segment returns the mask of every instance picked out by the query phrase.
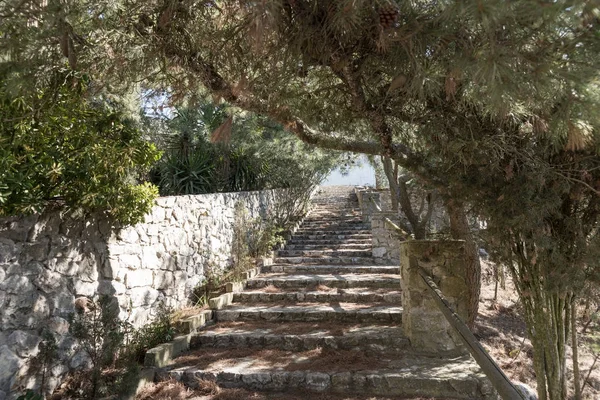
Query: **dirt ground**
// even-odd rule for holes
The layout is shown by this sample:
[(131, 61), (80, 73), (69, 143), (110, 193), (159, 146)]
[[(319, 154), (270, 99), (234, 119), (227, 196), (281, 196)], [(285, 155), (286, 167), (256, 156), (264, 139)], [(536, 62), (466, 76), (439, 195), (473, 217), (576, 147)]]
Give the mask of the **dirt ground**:
[[(507, 271), (505, 288), (498, 287), (497, 299), (494, 301), (495, 285), (493, 264), (482, 261), (482, 289), (480, 300), (479, 314), (474, 334), (511, 380), (523, 382), (535, 389), (537, 385), (533, 368), (533, 349), (530, 341), (527, 337), (526, 325), (520, 314), (520, 307), (517, 294)], [(579, 363), (582, 379), (587, 377), (593, 364), (593, 368), (586, 382), (582, 397), (587, 400), (600, 400), (600, 358), (594, 363), (598, 350), (593, 351), (591, 344), (597, 341), (600, 336), (600, 324), (593, 323), (588, 327), (586, 335), (579, 335)], [(571, 352), (571, 348), (567, 347), (567, 353), (568, 357), (567, 364), (570, 394), (573, 395), (573, 384)], [(577, 331), (582, 331), (581, 323)]]

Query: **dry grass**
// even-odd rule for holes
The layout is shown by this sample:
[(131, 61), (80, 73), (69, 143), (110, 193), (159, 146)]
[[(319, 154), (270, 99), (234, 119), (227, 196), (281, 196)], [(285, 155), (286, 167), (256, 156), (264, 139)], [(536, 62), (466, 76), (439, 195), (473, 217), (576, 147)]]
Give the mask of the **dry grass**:
[(260, 291), (264, 292), (265, 293), (279, 293), (283, 291), (282, 289), (278, 288), (271, 284), (270, 285), (263, 287)]
[(195, 396), (195, 393), (187, 388), (182, 383), (175, 380), (168, 380), (163, 382), (147, 384), (136, 396), (136, 400), (152, 400), (156, 399), (167, 400), (182, 400), (189, 399)]
[(202, 379), (197, 379), (197, 392), (198, 392), (204, 395), (218, 395), (221, 391), (221, 389), (215, 381), (208, 380)]
[[(506, 289), (499, 288), (497, 299), (494, 299), (494, 293), (495, 283), (493, 277), (493, 264), (486, 262), (482, 262), (482, 290), (480, 300), (479, 314), (475, 334), (482, 344), (511, 380), (521, 381), (535, 389), (537, 385), (533, 365), (533, 348), (530, 341), (527, 337), (526, 325), (521, 315), (521, 309), (516, 292), (507, 271)], [(600, 399), (600, 366), (597, 364), (590, 377), (591, 384), (586, 385), (583, 398), (587, 400)], [(580, 369), (583, 375), (588, 373), (593, 361), (593, 355), (588, 346), (583, 345), (586, 341), (586, 337), (580, 337), (579, 356)], [(570, 388), (569, 392), (573, 393), (571, 350), (568, 346), (567, 351), (567, 371)]]
[(171, 318), (172, 323), (177, 323), (177, 322), (193, 316), (199, 314), (200, 312), (209, 309), (208, 304), (201, 307), (195, 306), (186, 307), (175, 310), (172, 315)]

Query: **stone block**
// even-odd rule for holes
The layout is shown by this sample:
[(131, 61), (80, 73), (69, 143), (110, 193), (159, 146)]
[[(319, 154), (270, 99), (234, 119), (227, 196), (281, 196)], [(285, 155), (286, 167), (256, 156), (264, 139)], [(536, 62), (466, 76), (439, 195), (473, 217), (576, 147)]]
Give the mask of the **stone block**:
[(30, 261), (25, 264), (19, 263), (10, 264), (6, 272), (7, 276), (8, 275), (34, 276), (35, 277), (41, 274), (45, 267), (41, 262), (37, 261)]
[(144, 269), (137, 270), (127, 271), (124, 276), (124, 280), (125, 286), (129, 289), (137, 287), (150, 287), (153, 285), (154, 273), (152, 270)]
[(217, 297), (209, 299), (209, 307), (213, 310), (219, 310), (233, 303), (233, 293), (226, 293)]
[(139, 240), (139, 236), (134, 227), (126, 227), (128, 228), (121, 229), (117, 234), (117, 238), (122, 241), (126, 243), (137, 243)]
[(20, 358), (26, 358), (37, 355), (39, 351), (38, 346), (42, 339), (38, 336), (21, 330), (17, 330), (12, 332), (7, 339), (7, 344), (13, 352), (17, 354)]
[(159, 269), (161, 266), (161, 261), (157, 255), (157, 251), (152, 247), (144, 247), (142, 250), (141, 267), (148, 269)]
[(5, 292), (9, 294), (22, 294), (20, 295), (30, 294), (35, 288), (32, 282), (28, 278), (24, 276), (14, 275), (10, 276), (0, 283), (0, 290)]
[(171, 360), (189, 349), (191, 335), (183, 335), (177, 337), (171, 342), (162, 344), (147, 351), (144, 360), (144, 367), (156, 367), (161, 368), (169, 364)]
[(349, 372), (343, 372), (339, 373), (331, 375), (331, 383), (335, 391), (345, 391), (351, 385), (352, 379), (352, 374)]
[(77, 296), (93, 297), (96, 295), (98, 287), (98, 282), (91, 282), (75, 281), (74, 286), (74, 294)]
[(136, 254), (123, 254), (118, 256), (117, 260), (118, 264), (119, 267), (134, 270), (138, 269), (142, 267), (142, 263), (139, 256)]
[(138, 287), (130, 290), (129, 293), (129, 297), (133, 306), (134, 307), (151, 305), (155, 303), (161, 294), (157, 290), (147, 287)]
[(54, 316), (47, 322), (46, 326), (50, 332), (59, 335), (66, 335), (69, 331), (69, 322), (65, 319), (60, 317)]
[(138, 394), (142, 391), (145, 386), (154, 382), (156, 375), (156, 368), (142, 368), (134, 379), (134, 382), (130, 384), (136, 388), (132, 392), (132, 394), (127, 396), (123, 397), (123, 400), (134, 400)]
[[(44, 238), (32, 243), (28, 243), (24, 245), (23, 250), (26, 255), (30, 259), (37, 261), (43, 261), (47, 259), (49, 252), (49, 239)], [(0, 251), (1, 254), (1, 248)]]
[(418, 271), (421, 268), (431, 275), (449, 301), (452, 308), (465, 320), (468, 300), (465, 295), (467, 287), (465, 278), (455, 275), (458, 270), (463, 267), (466, 258), (464, 241), (415, 241), (403, 242), (401, 246), (402, 303), (404, 307), (403, 322), (405, 333), (413, 346), (424, 352), (437, 353), (449, 353), (454, 352), (458, 354), (466, 353), (466, 349), (458, 336), (450, 326), (434, 300), (433, 295), (424, 282)]
[(324, 373), (316, 372), (308, 372), (306, 375), (306, 385), (309, 389), (317, 391), (325, 391), (329, 389), (331, 385), (331, 378), (328, 374)]
[(229, 292), (235, 293), (243, 291), (244, 287), (244, 284), (241, 282), (228, 282), (226, 285), (226, 291)]
[(0, 264), (13, 262), (16, 261), (20, 253), (20, 251), (18, 247), (13, 240), (5, 238), (0, 238)]
[(162, 290), (167, 289), (175, 286), (175, 276), (172, 272), (168, 271), (159, 270), (154, 273), (154, 278), (153, 285), (155, 289)]
[(50, 298), (50, 302), (52, 306), (53, 315), (60, 316), (67, 316), (75, 311), (74, 304), (75, 299), (74, 295), (68, 292), (59, 292), (54, 295)]
[(255, 373), (250, 374), (242, 375), (242, 381), (249, 387), (256, 389), (261, 389), (273, 381), (270, 373), (266, 372), (260, 373), (261, 372)]
[(120, 295), (125, 293), (126, 289), (125, 285), (117, 281), (111, 280), (101, 280), (98, 284), (97, 293), (101, 295)]
[(45, 318), (49, 317), (51, 312), (50, 307), (50, 303), (47, 297), (40, 293), (34, 293), (32, 297), (33, 301), (31, 311), (31, 316), (36, 320), (41, 323)]
[(10, 350), (9, 346), (5, 345), (0, 346), (0, 390), (1, 390), (7, 393), (10, 391), (13, 381), (13, 379), (18, 371), (23, 362), (15, 353)]
[(185, 334), (196, 332), (200, 328), (204, 326), (208, 321), (212, 320), (212, 310), (204, 310), (198, 314), (185, 319), (177, 323), (177, 330)]
[(373, 257), (380, 258), (384, 258), (387, 253), (387, 249), (384, 247), (379, 247), (377, 248), (373, 248), (372, 253)]

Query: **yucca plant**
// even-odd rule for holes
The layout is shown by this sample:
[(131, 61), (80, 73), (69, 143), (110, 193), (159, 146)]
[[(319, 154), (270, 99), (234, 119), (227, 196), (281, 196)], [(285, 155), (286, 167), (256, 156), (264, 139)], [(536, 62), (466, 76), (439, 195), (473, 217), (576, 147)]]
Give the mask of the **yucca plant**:
[(169, 153), (161, 162), (155, 172), (157, 176), (161, 195), (184, 195), (193, 194), (210, 193), (215, 191), (215, 166), (212, 151), (206, 148), (198, 147), (189, 154), (184, 156), (176, 152)]

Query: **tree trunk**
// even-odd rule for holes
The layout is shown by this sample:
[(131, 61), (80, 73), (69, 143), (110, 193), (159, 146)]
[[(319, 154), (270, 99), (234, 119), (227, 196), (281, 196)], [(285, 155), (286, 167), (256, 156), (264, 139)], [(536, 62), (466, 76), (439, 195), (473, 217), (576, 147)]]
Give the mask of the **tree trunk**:
[(578, 353), (578, 342), (576, 324), (576, 301), (573, 299), (571, 303), (571, 322), (572, 352), (573, 374), (575, 394), (575, 400), (581, 400), (580, 372), (579, 368)]
[(426, 238), (426, 223), (421, 223), (419, 215), (415, 214), (414, 210), (413, 210), (409, 192), (407, 187), (405, 181), (401, 179), (398, 181), (399, 195), (399, 200), (400, 208), (407, 218), (411, 226), (413, 235), (416, 240), (421, 240)]
[[(399, 190), (397, 176), (397, 165), (395, 169), (392, 161), (390, 157), (381, 156), (385, 174), (388, 180), (392, 206), (392, 211), (398, 211), (399, 207)], [(396, 171), (396, 173), (393, 172)]]
[(478, 251), (478, 247), (470, 230), (467, 217), (464, 209), (464, 205), (459, 201), (447, 198), (445, 201), (450, 220), (450, 230), (452, 238), (465, 241), (467, 258), (465, 261), (465, 267), (466, 279), (469, 290), (467, 294), (469, 307), (468, 312), (468, 319), (466, 323), (472, 331), (478, 313), (479, 299), (481, 288), (480, 275), (481, 277), (481, 266)]
[(570, 315), (570, 307), (566, 298), (556, 293), (550, 294), (537, 291), (534, 287), (531, 295), (534, 300), (525, 301), (524, 306), (528, 324), (529, 333), (534, 345), (534, 367), (536, 374), (538, 396), (539, 400), (563, 400), (567, 398), (566, 359), (566, 341), (569, 327)]

